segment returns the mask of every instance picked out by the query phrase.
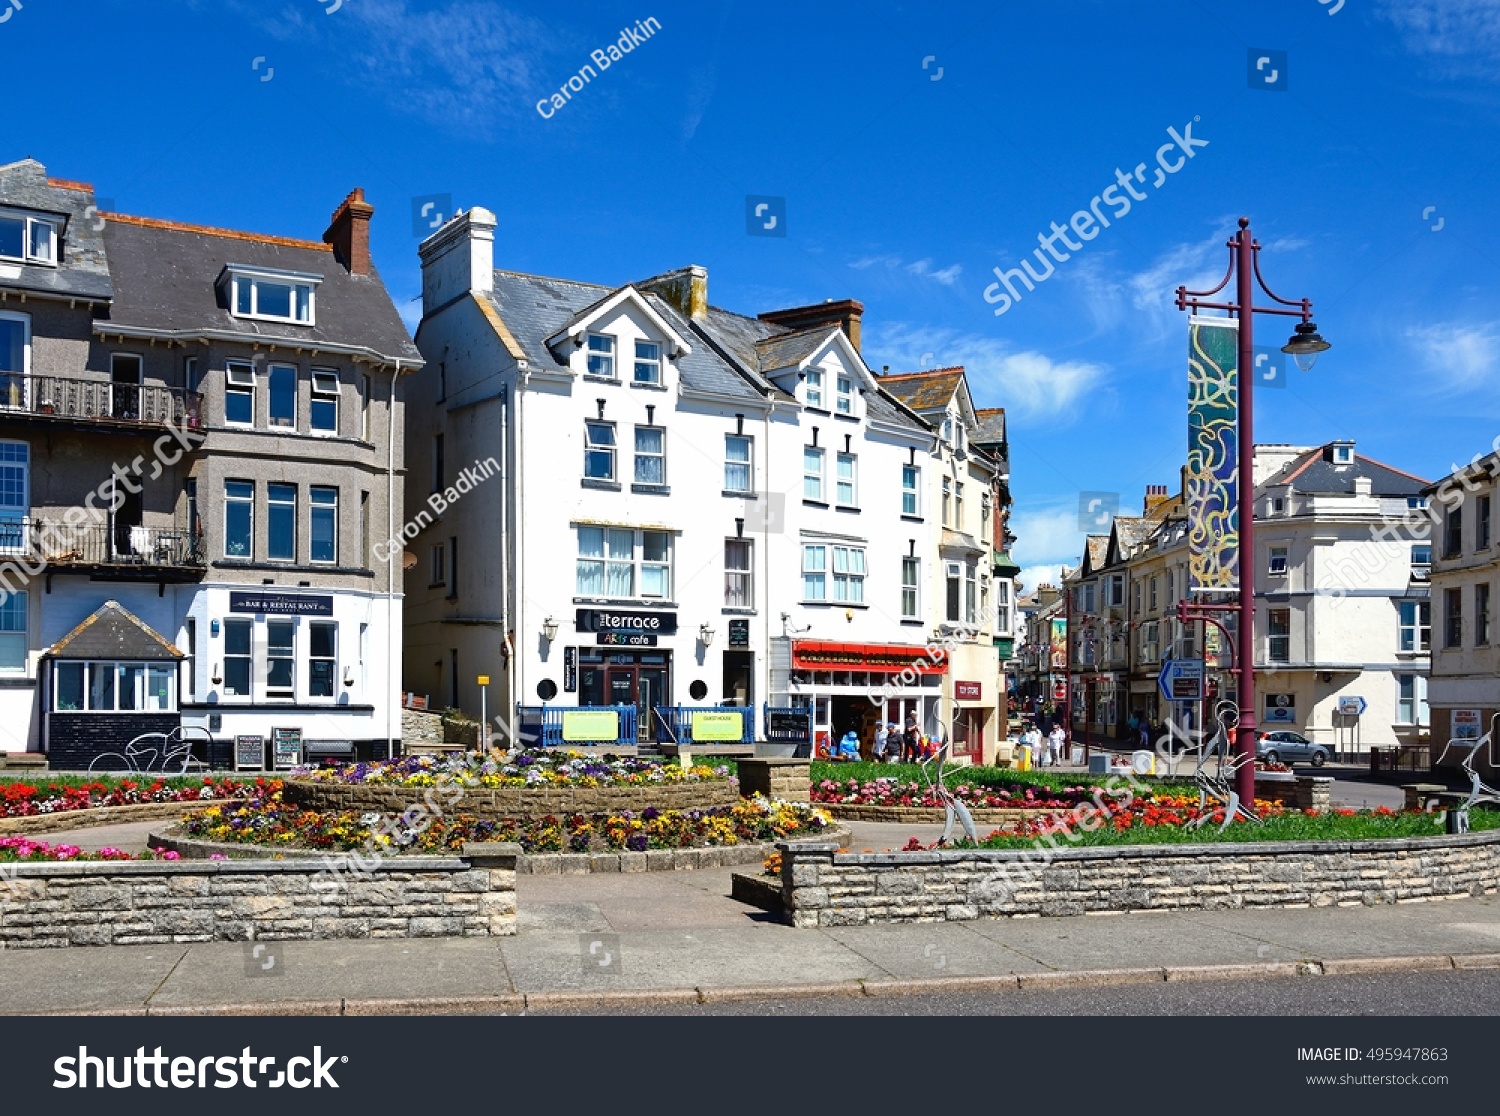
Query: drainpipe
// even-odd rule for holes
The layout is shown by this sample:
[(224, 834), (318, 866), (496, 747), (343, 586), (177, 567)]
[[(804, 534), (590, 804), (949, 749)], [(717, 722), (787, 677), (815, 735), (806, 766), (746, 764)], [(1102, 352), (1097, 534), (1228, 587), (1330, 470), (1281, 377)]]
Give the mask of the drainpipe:
[[(394, 679), (396, 629), (394, 624), (395, 568), (399, 560), (391, 555), (388, 560), (386, 601), (387, 629), (387, 653), (385, 694), (386, 714), (386, 735), (390, 754), (394, 756), (399, 749), (394, 743), (392, 697), (390, 684)], [(404, 551), (405, 539), (394, 523), (395, 407), (398, 381), (401, 370), (401, 359), (396, 358), (392, 379), (388, 410), (387, 459), (387, 527), (390, 538), (399, 538)]]
[[(514, 536), (510, 526), (510, 512), (511, 504), (508, 487), (509, 423), (510, 404), (509, 385), (504, 385), (501, 392), (500, 452), (499, 457), (500, 468), (501, 536), (499, 549), (500, 571), (500, 602), (503, 650), (505, 655), (506, 701), (508, 707), (501, 710), (503, 723), (510, 725), (514, 724), (515, 650), (510, 633), (510, 608), (509, 547)], [(507, 751), (516, 741), (508, 739), (506, 743)], [(486, 725), (484, 731), (488, 733), (490, 728)]]

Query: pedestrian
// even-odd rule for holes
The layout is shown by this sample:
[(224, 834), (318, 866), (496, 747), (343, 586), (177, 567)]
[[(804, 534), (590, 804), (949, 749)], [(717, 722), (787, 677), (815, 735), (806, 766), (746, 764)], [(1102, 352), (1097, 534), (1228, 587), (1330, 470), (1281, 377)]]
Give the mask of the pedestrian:
[(1151, 750), (1151, 728), (1149, 719), (1143, 717), (1139, 723), (1138, 736), (1138, 745), (1141, 750)]
[(887, 746), (889, 738), (888, 725), (882, 721), (877, 723), (873, 748), (873, 757), (875, 762), (880, 763), (886, 762), (887, 756)]
[(844, 734), (839, 743), (835, 760), (845, 762), (857, 762), (861, 759), (860, 752), (859, 740), (855, 731), (851, 729)]
[(1048, 751), (1053, 765), (1062, 765), (1066, 744), (1067, 734), (1059, 723), (1053, 727), (1048, 739)]
[(902, 757), (904, 762), (913, 763), (919, 761), (920, 741), (920, 732), (915, 711), (907, 715), (905, 732), (903, 738), (903, 746)]

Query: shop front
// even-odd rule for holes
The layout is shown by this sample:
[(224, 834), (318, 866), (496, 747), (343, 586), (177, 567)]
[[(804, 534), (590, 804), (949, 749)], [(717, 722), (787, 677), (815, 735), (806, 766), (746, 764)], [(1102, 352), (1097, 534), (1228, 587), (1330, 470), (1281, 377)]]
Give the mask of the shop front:
[[(641, 743), (655, 739), (655, 708), (674, 705), (672, 644), (677, 639), (678, 627), (676, 612), (581, 608), (574, 615), (579, 644), (564, 648), (564, 693), (575, 693), (578, 707), (634, 707), (636, 739)], [(544, 700), (557, 697), (555, 689)]]
[(852, 729), (859, 737), (862, 755), (871, 756), (875, 734), (882, 719), (904, 729), (913, 716), (923, 736), (940, 737), (953, 731), (942, 721), (943, 677), (948, 671), (946, 656), (939, 652), (933, 658), (925, 646), (793, 640), (791, 644), (790, 663), (783, 704), (811, 712), (815, 749), (825, 750)]

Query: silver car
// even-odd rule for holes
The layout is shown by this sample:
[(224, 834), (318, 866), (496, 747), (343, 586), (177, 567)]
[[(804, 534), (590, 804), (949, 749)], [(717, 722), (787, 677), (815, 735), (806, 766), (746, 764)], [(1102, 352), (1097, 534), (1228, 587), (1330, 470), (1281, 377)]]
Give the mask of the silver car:
[(1271, 763), (1304, 760), (1316, 767), (1321, 766), (1332, 756), (1331, 749), (1324, 745), (1316, 743), (1298, 732), (1287, 730), (1277, 730), (1260, 734), (1257, 741), (1256, 758)]

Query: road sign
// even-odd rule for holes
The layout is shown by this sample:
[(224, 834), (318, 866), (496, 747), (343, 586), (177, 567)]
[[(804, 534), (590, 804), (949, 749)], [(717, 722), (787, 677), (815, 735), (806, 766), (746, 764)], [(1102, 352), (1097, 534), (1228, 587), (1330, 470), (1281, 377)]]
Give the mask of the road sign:
[(490, 684), (490, 675), (480, 675), (476, 677), (478, 686), (486, 686)]
[(1361, 716), (1368, 707), (1368, 703), (1361, 695), (1340, 696), (1337, 705), (1337, 712), (1342, 715), (1349, 716)]
[(1203, 699), (1205, 672), (1204, 661), (1200, 659), (1166, 660), (1158, 676), (1158, 688), (1168, 701), (1195, 702)]

